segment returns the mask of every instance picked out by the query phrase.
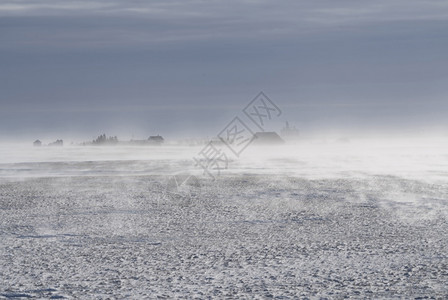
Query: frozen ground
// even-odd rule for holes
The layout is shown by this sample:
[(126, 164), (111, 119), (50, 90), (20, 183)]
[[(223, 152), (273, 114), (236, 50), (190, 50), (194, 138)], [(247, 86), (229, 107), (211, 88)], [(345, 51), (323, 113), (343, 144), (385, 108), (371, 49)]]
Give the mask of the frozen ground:
[(0, 297), (71, 298), (240, 298), (273, 298), (277, 299), (310, 298), (419, 298), (430, 297), (444, 299), (448, 298), (448, 147), (444, 144), (416, 147), (413, 143), (404, 145), (338, 145), (328, 144), (273, 148), (263, 152), (253, 148), (247, 150), (241, 159), (232, 161), (228, 170), (214, 181), (198, 177), (178, 189), (172, 189), (172, 175), (195, 173), (190, 159), (201, 149), (184, 147), (138, 148), (93, 148), (85, 147), (41, 148), (2, 147), (0, 153)]

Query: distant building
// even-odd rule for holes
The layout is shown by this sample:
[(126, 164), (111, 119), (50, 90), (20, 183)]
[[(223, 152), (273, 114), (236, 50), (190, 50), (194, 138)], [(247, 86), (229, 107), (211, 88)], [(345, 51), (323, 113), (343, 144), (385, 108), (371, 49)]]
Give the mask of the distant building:
[(159, 145), (164, 143), (164, 138), (162, 136), (158, 135), (156, 136), (150, 136), (148, 139), (148, 143), (154, 145)]
[(42, 145), (42, 142), (39, 140), (37, 140), (33, 142), (33, 145), (38, 147)]
[(253, 142), (256, 145), (280, 145), (285, 143), (285, 141), (275, 132), (258, 132), (254, 134), (255, 138)]

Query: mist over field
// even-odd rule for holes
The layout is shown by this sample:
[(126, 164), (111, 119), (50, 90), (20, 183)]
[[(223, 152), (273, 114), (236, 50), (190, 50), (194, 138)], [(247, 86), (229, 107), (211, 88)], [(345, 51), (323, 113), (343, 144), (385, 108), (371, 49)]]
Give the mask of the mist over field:
[[(229, 162), (227, 168), (220, 170), (219, 175), (244, 174), (272, 174), (313, 178), (320, 178), (344, 176), (355, 177), (366, 175), (381, 175), (400, 176), (408, 179), (429, 180), (446, 179), (448, 152), (448, 137), (419, 137), (409, 138), (389, 137), (381, 138), (377, 137), (353, 139), (337, 139), (331, 138), (305, 139), (280, 145), (264, 145), (250, 144), (239, 157), (232, 154), (224, 145), (221, 150), (226, 153)], [(180, 142), (173, 141), (161, 146), (147, 146), (122, 144), (105, 146), (74, 144), (57, 147), (42, 146), (34, 147), (29, 143), (3, 143), (0, 152), (0, 162), (3, 166), (1, 175), (14, 177), (57, 175), (60, 170), (60, 175), (101, 175), (95, 171), (106, 173), (106, 169), (76, 169), (80, 163), (102, 163), (110, 174), (120, 176), (124, 174), (157, 175), (171, 175), (181, 172), (192, 172), (199, 176), (204, 171), (195, 163), (194, 157), (207, 146), (205, 142), (198, 145), (186, 145)], [(115, 163), (121, 163), (125, 168), (115, 170)], [(150, 167), (159, 164), (164, 167)], [(63, 172), (75, 172), (68, 174)]]

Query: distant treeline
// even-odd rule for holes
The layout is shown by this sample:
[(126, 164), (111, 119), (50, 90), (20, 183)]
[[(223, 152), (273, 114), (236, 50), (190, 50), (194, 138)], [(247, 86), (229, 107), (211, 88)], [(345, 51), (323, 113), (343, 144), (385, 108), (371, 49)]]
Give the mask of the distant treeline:
[(106, 134), (102, 134), (99, 136), (91, 142), (86, 142), (81, 144), (86, 145), (113, 145), (122, 144), (143, 145), (159, 145), (165, 142), (163, 137), (159, 135), (155, 136), (151, 136), (147, 139), (145, 140), (141, 140), (119, 141), (117, 137), (118, 136), (106, 136)]
[(99, 136), (94, 140), (93, 139), (92, 144), (97, 145), (111, 144), (112, 145), (116, 144), (119, 142), (117, 136), (114, 136), (106, 137), (106, 134), (103, 134)]

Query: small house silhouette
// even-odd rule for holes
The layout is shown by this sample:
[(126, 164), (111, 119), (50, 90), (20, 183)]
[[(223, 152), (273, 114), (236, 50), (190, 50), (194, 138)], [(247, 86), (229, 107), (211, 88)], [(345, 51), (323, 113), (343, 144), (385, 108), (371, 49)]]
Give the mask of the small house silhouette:
[(254, 136), (254, 141), (253, 141), (255, 145), (280, 145), (285, 143), (285, 141), (275, 132), (256, 132)]
[(162, 136), (158, 135), (156, 136), (151, 136), (148, 138), (148, 142), (151, 144), (158, 145), (162, 144), (164, 142), (164, 138)]

